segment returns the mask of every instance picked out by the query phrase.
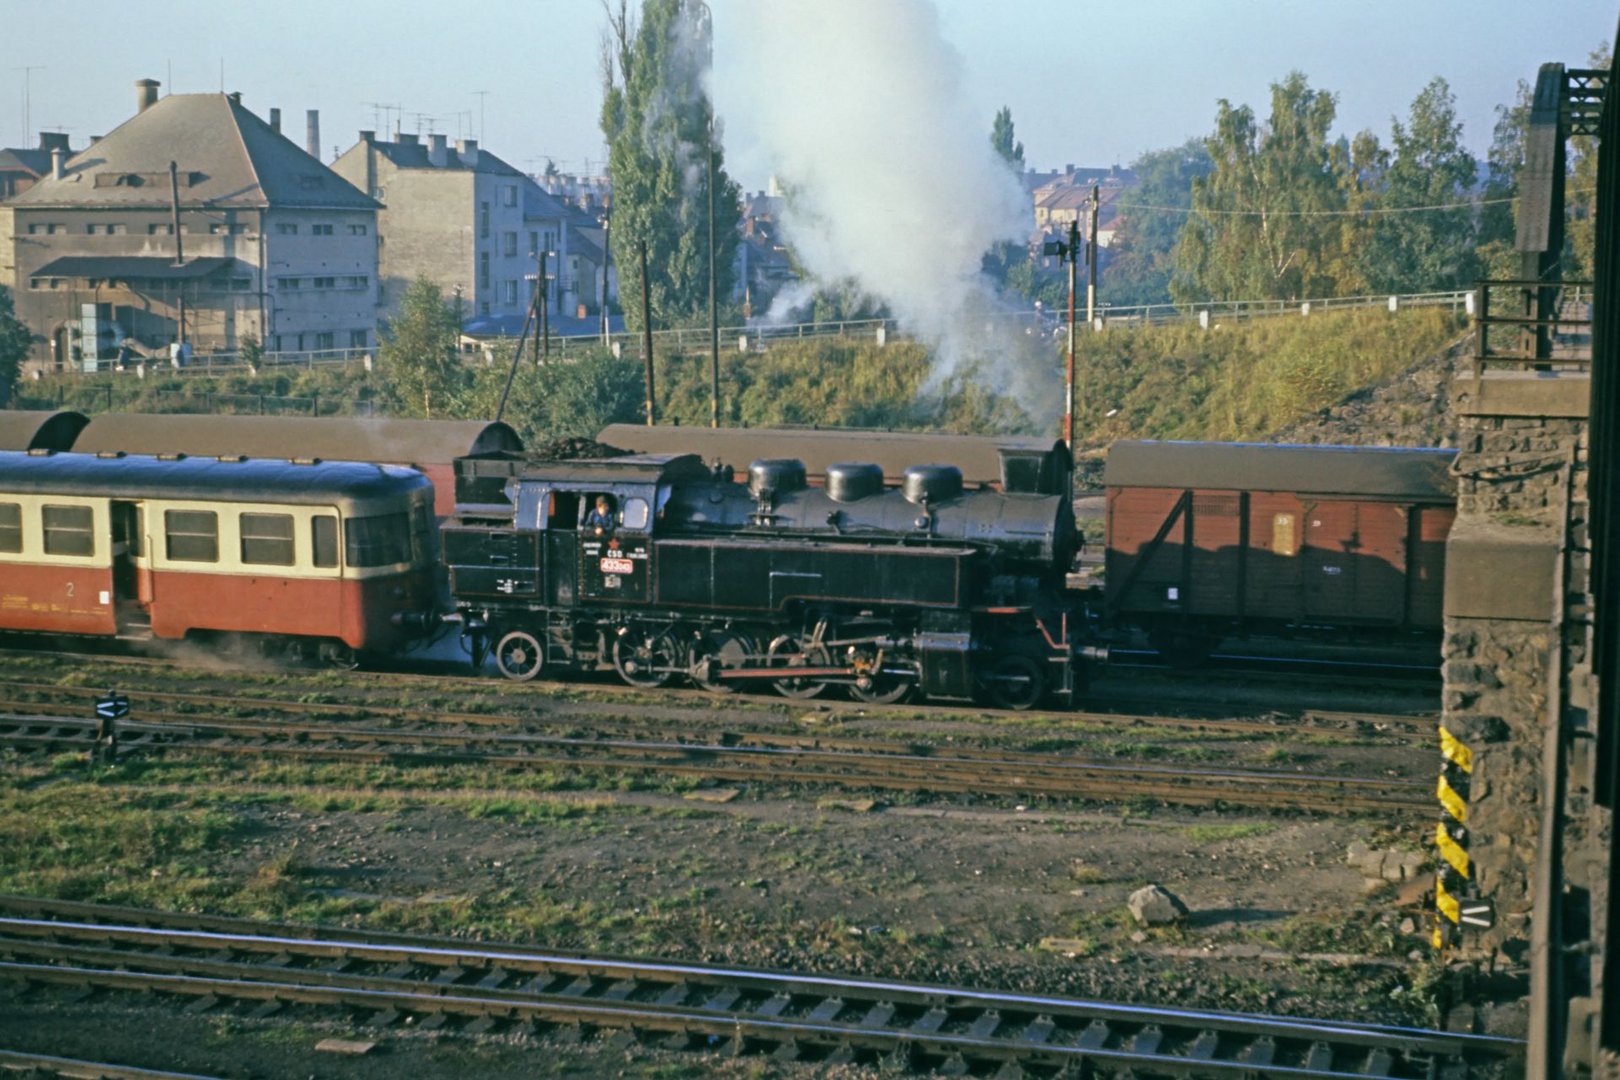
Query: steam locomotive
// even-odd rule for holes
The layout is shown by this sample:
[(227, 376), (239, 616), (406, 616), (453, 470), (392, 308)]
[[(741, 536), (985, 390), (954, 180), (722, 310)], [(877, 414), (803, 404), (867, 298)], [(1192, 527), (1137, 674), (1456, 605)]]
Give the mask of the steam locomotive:
[(754, 461), (743, 484), (694, 455), (639, 455), (594, 461), (527, 463), (500, 455), (458, 461), (458, 513), (441, 531), (442, 548), (456, 611), (478, 664), (491, 648), (500, 673), (524, 681), (550, 670), (611, 670), (631, 686), (656, 687), (680, 676), (716, 693), (768, 684), (787, 697), (812, 698), (838, 686), (862, 702), (895, 702), (913, 693), (1027, 709), (1050, 694), (1072, 702), (1079, 669), (1078, 612), (1063, 583), (1078, 546), (1066, 468), (1056, 470), (1009, 450), (1003, 490), (965, 490), (960, 470), (948, 465), (912, 466), (898, 489), (886, 487), (880, 468), (867, 462), (829, 465), (823, 487), (810, 487), (801, 461), (778, 459)]

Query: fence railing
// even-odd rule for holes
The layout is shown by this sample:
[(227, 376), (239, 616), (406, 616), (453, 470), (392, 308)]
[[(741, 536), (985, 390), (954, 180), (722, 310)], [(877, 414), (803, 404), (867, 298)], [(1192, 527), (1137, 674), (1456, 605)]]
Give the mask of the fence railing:
[(1476, 285), (1474, 373), (1476, 377), (1493, 368), (1583, 371), (1589, 369), (1592, 357), (1591, 341), (1592, 281), (1483, 280)]
[[(1159, 325), (1195, 321), (1206, 327), (1222, 320), (1241, 320), (1354, 309), (1440, 307), (1472, 313), (1472, 290), (1395, 295), (1336, 297), (1302, 300), (1264, 300), (1123, 306), (1105, 305), (1097, 308), (1095, 330), (1112, 325)], [(112, 360), (35, 375), (76, 376), (119, 370), (143, 376), (213, 376), (359, 364), (369, 367), (375, 362), (375, 350), (367, 348), (331, 349), (249, 353), (217, 351), (192, 353), (183, 363), (160, 357), (136, 358), (121, 366)], [(898, 320), (891, 318), (860, 319), (780, 324), (753, 323), (719, 328), (718, 337), (722, 351), (758, 351), (780, 342), (830, 337), (905, 340), (910, 336)], [(708, 351), (711, 333), (706, 326), (653, 331), (654, 354)], [(524, 348), (566, 360), (604, 345), (602, 334), (551, 335), (546, 343), (530, 338)], [(1025, 332), (1063, 336), (1066, 313), (1048, 310), (1003, 311), (1003, 316)], [(516, 338), (462, 336), (461, 353), (470, 362), (495, 359), (495, 347), (509, 347)], [(640, 355), (642, 334), (622, 331), (607, 335), (606, 344), (621, 355)]]

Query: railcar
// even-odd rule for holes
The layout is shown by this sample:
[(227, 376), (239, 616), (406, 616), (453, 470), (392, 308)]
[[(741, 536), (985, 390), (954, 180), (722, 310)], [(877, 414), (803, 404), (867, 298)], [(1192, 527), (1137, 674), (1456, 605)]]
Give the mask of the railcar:
[(1441, 628), (1446, 540), (1456, 513), (1456, 483), (1449, 471), (1455, 450), (1148, 441), (1121, 441), (1111, 447), (1104, 476), (1106, 495), (1106, 622), (1111, 627), (1146, 631), (1153, 646), (1177, 664), (1197, 663), (1223, 638), (1257, 635), (1328, 635), (1366, 639), (1436, 638)]
[[(488, 645), (502, 674), (530, 680), (544, 670), (613, 670), (630, 685), (651, 687), (682, 676), (716, 692), (765, 683), (789, 697), (811, 697), (838, 686), (862, 701), (895, 701), (915, 691), (946, 700), (983, 696), (1008, 707), (1028, 708), (1050, 691), (1067, 699), (1075, 694), (1078, 620), (1062, 582), (1078, 546), (1071, 505), (1064, 495), (967, 491), (954, 466), (908, 468), (900, 490), (885, 487), (881, 469), (870, 463), (831, 464), (823, 488), (810, 487), (798, 460), (756, 460), (742, 485), (689, 453), (556, 463), (464, 462), (469, 499), (441, 533), (453, 594), (479, 660)], [(599, 531), (586, 521), (599, 496), (612, 507), (612, 527)]]
[(437, 555), (431, 482), (414, 470), (358, 463), (80, 454), (36, 450), (24, 453), (0, 452), (0, 630), (146, 641), (230, 636), (342, 664), (403, 646), (407, 632), (393, 616), (433, 605)]

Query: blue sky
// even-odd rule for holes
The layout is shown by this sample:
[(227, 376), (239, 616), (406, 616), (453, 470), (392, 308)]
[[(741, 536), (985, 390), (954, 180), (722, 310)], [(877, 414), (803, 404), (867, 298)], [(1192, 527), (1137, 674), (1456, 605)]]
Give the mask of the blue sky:
[[(569, 171), (601, 166), (598, 57), (603, 14), (598, 0), (482, 0), (477, 6), (412, 0), (281, 0), (273, 4), (220, 0), (171, 0), (137, 9), (111, 0), (0, 0), (0, 24), (6, 28), (0, 77), (0, 145), (34, 144), (23, 132), (25, 66), (30, 66), (32, 130), (66, 129), (78, 145), (130, 116), (136, 78), (153, 77), (178, 92), (216, 91), (237, 89), (260, 116), (279, 105), (290, 135), (302, 142), (305, 109), (321, 110), (324, 157), (353, 143), (358, 129), (385, 126), (376, 103), (403, 105), (405, 129), (473, 135), (518, 166), (536, 171), (548, 156)], [(996, 107), (1009, 105), (1032, 166), (1128, 163), (1143, 151), (1173, 145), (1210, 129), (1218, 97), (1265, 108), (1268, 84), (1296, 68), (1339, 97), (1340, 129), (1348, 134), (1369, 126), (1387, 140), (1389, 124), (1435, 74), (1452, 83), (1470, 148), (1484, 152), (1495, 110), (1546, 60), (1581, 65), (1592, 48), (1613, 36), (1620, 7), (1610, 0), (1144, 0), (1106, 5), (1087, 0), (936, 0), (945, 34), (960, 53), (970, 98), (982, 103), (986, 132)], [(743, 176), (746, 187), (759, 187), (764, 177)]]

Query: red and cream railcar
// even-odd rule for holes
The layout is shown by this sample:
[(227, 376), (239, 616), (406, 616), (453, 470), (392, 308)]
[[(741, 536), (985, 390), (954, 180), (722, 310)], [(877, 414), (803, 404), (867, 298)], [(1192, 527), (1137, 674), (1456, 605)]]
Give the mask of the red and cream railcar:
[(390, 651), (404, 642), (391, 616), (432, 606), (436, 557), (432, 484), (416, 470), (357, 463), (75, 454), (38, 451), (0, 454), (0, 630), (177, 641), (190, 635), (235, 634), (316, 649), (331, 658)]

